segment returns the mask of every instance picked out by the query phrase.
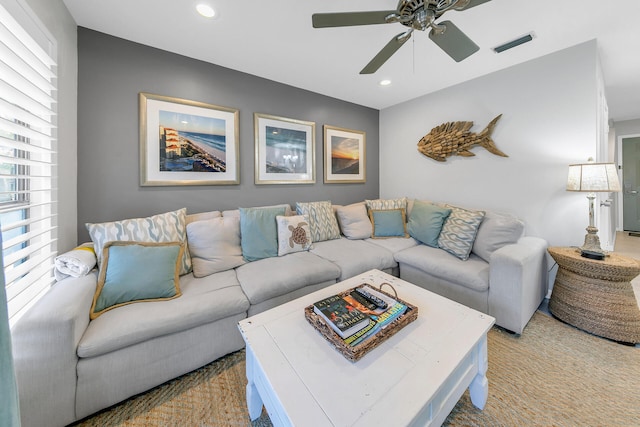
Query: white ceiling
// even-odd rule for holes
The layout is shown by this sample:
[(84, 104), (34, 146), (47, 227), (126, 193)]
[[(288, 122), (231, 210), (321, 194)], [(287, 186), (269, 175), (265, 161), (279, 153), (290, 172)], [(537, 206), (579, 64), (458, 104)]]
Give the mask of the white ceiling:
[[(429, 39), (427, 34), (419, 31), (386, 63), (374, 75), (360, 75), (359, 71), (394, 36), (406, 29), (400, 23), (352, 27), (313, 29), (310, 16), (316, 12), (336, 12), (396, 9), (396, 0), (156, 0), (63, 0), (78, 25), (126, 39), (373, 108), (382, 109), (452, 85), (593, 39), (597, 39), (605, 81), (610, 117), (617, 121), (640, 118), (640, 0), (618, 0), (605, 2), (601, 0), (494, 0), (463, 12), (449, 11), (439, 20), (451, 20), (480, 46), (480, 51), (460, 63), (454, 62)], [(491, 48), (532, 31), (536, 34), (533, 41), (500, 54), (494, 53)], [(195, 4), (203, 2), (211, 5), (219, 12), (216, 18), (209, 20), (197, 14)], [(393, 80), (390, 86), (382, 87), (377, 84), (382, 79)]]

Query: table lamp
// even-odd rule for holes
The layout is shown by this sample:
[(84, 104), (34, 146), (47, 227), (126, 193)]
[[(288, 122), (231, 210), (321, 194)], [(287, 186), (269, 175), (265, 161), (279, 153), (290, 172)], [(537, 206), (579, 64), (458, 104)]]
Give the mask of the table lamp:
[(569, 165), (569, 170), (566, 190), (570, 191), (587, 192), (587, 197), (589, 201), (589, 226), (586, 228), (587, 232), (583, 246), (580, 248), (582, 257), (603, 260), (605, 255), (601, 248), (599, 238), (597, 234), (598, 230), (594, 223), (594, 206), (595, 192), (620, 192), (620, 185), (615, 164), (611, 163), (594, 163), (591, 157), (587, 163)]

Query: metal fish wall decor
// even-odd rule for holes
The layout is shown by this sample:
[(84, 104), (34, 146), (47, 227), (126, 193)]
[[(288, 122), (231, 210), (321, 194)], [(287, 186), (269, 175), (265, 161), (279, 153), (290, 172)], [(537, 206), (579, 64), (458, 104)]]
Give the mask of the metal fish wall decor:
[(434, 128), (417, 143), (418, 151), (425, 155), (437, 161), (444, 162), (446, 158), (452, 155), (457, 155), (467, 157), (476, 156), (469, 150), (474, 146), (478, 145), (483, 147), (491, 153), (503, 157), (508, 157), (508, 155), (499, 150), (491, 138), (492, 133), (497, 121), (501, 118), (502, 114), (500, 114), (490, 122), (484, 130), (479, 133), (469, 132), (474, 123), (470, 121), (460, 121), (444, 123)]

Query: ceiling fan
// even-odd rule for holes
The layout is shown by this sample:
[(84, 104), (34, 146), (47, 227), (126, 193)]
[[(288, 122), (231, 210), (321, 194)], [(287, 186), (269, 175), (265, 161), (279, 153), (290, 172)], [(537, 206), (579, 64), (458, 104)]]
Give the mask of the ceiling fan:
[(317, 13), (312, 16), (313, 28), (320, 28), (393, 23), (400, 23), (410, 29), (393, 37), (371, 61), (361, 70), (359, 74), (373, 74), (410, 38), (414, 30), (426, 31), (430, 27), (429, 38), (433, 41), (452, 58), (458, 63), (479, 50), (479, 47), (456, 26), (450, 21), (434, 22), (447, 11), (452, 10), (462, 11), (482, 4), (491, 0), (400, 0), (396, 10), (335, 13)]

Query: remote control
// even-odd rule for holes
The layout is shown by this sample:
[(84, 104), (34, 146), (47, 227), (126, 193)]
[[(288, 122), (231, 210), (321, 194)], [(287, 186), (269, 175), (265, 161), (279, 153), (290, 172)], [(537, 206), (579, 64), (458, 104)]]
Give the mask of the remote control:
[(376, 310), (378, 307), (359, 293), (353, 290), (350, 294), (353, 298), (369, 310)]
[(366, 299), (377, 306), (378, 308), (385, 309), (387, 308), (387, 304), (381, 299), (373, 295), (362, 288), (357, 288), (354, 290)]

